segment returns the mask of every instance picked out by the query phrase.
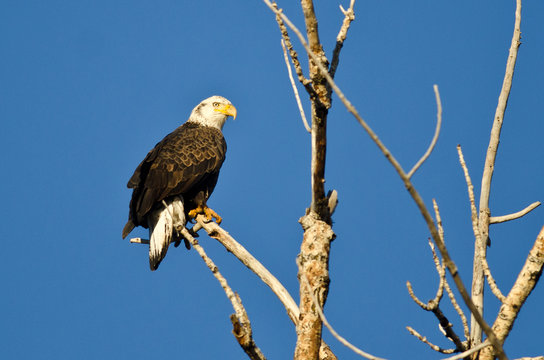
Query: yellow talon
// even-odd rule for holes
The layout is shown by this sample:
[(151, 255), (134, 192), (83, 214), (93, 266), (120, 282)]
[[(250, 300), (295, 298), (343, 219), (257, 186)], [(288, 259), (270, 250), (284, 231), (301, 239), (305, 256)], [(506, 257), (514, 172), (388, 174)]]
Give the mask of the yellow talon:
[(202, 214), (206, 217), (207, 221), (212, 221), (212, 217), (216, 219), (216, 223), (219, 224), (222, 222), (222, 218), (215, 211), (210, 208), (206, 206), (202, 207), (203, 206), (198, 206), (198, 207), (194, 209), (189, 211), (188, 214), (190, 218), (196, 218), (198, 214)]

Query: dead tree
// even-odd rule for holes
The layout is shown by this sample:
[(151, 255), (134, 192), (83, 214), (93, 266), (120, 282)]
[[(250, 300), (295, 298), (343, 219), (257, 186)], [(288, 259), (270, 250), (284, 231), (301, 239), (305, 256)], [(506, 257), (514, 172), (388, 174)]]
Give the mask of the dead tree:
[[(342, 49), (351, 23), (355, 19), (354, 0), (350, 1), (348, 9), (340, 8), (344, 15), (330, 62), (320, 41), (316, 15), (312, 0), (301, 0), (306, 30), (304, 34), (293, 24), (276, 3), (262, 0), (274, 14), (279, 27), (288, 71), (303, 122), (311, 137), (312, 156), (310, 180), (312, 195), (309, 206), (299, 221), (304, 231), (300, 252), (297, 258), (300, 301), (298, 306), (286, 289), (264, 266), (217, 224), (208, 222), (200, 215), (193, 230), (179, 229), (180, 234), (195, 248), (221, 284), (236, 311), (231, 317), (235, 337), (250, 359), (265, 359), (264, 355), (253, 340), (251, 326), (239, 296), (231, 289), (225, 279), (193, 236), (202, 228), (257, 275), (277, 296), (285, 307), (287, 314), (296, 327), (297, 339), (294, 358), (298, 360), (337, 359), (322, 338), (322, 324), (326, 326), (340, 342), (365, 358), (378, 359), (351, 344), (334, 330), (328, 322), (323, 311), (329, 289), (329, 256), (334, 235), (331, 218), (337, 205), (337, 191), (325, 189), (325, 165), (327, 145), (327, 115), (332, 104), (331, 97), (334, 92), (394, 168), (424, 219), (430, 234), (429, 244), (439, 280), (436, 296), (428, 302), (420, 301), (410, 283), (407, 284), (409, 295), (421, 308), (434, 314), (444, 335), (452, 342), (452, 348), (444, 349), (431, 343), (426, 337), (409, 327), (409, 332), (439, 353), (456, 354), (448, 359), (507, 359), (503, 345), (523, 304), (537, 283), (544, 265), (544, 226), (540, 232), (514, 285), (507, 295), (503, 295), (493, 278), (486, 256), (490, 225), (519, 218), (539, 206), (537, 201), (519, 212), (503, 216), (493, 216), (489, 206), (491, 183), (500, 134), (512, 81), (517, 54), (520, 42), (521, 0), (517, 0), (514, 31), (503, 84), (494, 118), (484, 171), (478, 209), (470, 175), (460, 145), (458, 149), (460, 165), (466, 180), (475, 240), (472, 290), (468, 289), (447, 249), (438, 204), (433, 199), (433, 212), (428, 208), (410, 179), (431, 154), (437, 143), (442, 123), (442, 107), (438, 86), (434, 86), (437, 109), (437, 120), (435, 133), (427, 150), (409, 171), (405, 170), (334, 81)], [(491, 327), (483, 318), (483, 299), (484, 277), (492, 292), (502, 303), (499, 313)], [(449, 297), (463, 326), (463, 334), (455, 333), (450, 321), (439, 307), (445, 292)], [(296, 84), (292, 76), (291, 66), (295, 69), (296, 77), (306, 92), (311, 105), (310, 125), (305, 116)], [(309, 66), (306, 76), (299, 61), (299, 55), (294, 49), (290, 33), (294, 34), (305, 50)], [(455, 283), (453, 288), (446, 279), (446, 268)], [(454, 289), (460, 293), (462, 302), (455, 298)], [(469, 314), (463, 313), (462, 303), (468, 308)], [(487, 336), (483, 341), (482, 332)]]

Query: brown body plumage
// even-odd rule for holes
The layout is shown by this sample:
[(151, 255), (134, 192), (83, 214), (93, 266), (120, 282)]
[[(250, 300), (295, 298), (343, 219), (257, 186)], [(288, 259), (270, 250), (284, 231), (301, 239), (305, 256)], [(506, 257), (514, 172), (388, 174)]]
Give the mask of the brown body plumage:
[[(200, 213), (204, 213), (211, 219), (211, 213), (220, 221), (220, 217), (207, 207), (206, 203), (216, 185), (220, 169), (225, 159), (227, 147), (221, 129), (227, 117), (236, 115), (236, 110), (229, 101), (221, 97), (215, 96), (205, 100), (194, 109), (188, 121), (169, 134), (152, 149), (136, 169), (126, 186), (133, 189), (129, 210), (129, 218), (123, 230), (122, 237), (125, 238), (137, 225), (150, 229), (150, 268), (155, 271), (166, 254), (170, 241), (180, 236), (173, 230), (175, 226), (184, 226), (187, 218), (193, 217)], [(159, 223), (161, 227), (155, 234), (154, 229)]]
[(148, 228), (147, 217), (154, 207), (163, 207), (162, 201), (174, 196), (182, 195), (186, 213), (199, 206), (206, 207), (206, 202), (216, 185), (220, 168), (225, 158), (227, 146), (221, 131), (215, 128), (188, 122), (179, 127), (155, 146), (137, 168), (126, 187), (134, 189), (130, 205), (129, 219), (123, 231), (123, 239), (137, 226)]

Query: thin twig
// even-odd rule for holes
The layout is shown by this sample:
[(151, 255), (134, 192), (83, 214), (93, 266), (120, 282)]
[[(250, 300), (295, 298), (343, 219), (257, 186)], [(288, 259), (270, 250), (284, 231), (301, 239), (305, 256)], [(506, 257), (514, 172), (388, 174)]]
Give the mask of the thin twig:
[(485, 347), (490, 346), (489, 342), (484, 342), (468, 350), (450, 357), (443, 359), (444, 360), (456, 360), (464, 358), (476, 352)]
[(329, 72), (332, 78), (334, 78), (339, 62), (339, 56), (348, 32), (351, 23), (355, 18), (354, 10), (354, 6), (355, 0), (351, 0), (349, 8), (346, 11), (340, 4), (340, 8), (345, 17), (344, 18), (341, 28), (337, 36), (335, 48), (334, 47), (332, 58)]
[[(312, 86), (310, 80), (304, 77), (301, 65), (298, 59), (298, 55), (296, 51), (293, 47), (286, 27), (280, 15), (276, 14), (276, 20), (280, 29), (280, 31), (285, 42), (286, 48), (287, 48), (298, 78), (299, 82), (303, 85), (310, 96), (316, 96), (315, 91)], [(277, 4), (275, 2), (270, 5), (275, 9), (281, 14), (281, 9), (278, 10)]]
[(456, 349), (444, 349), (432, 343), (425, 337), (418, 333), (416, 330), (409, 326), (405, 327), (409, 332), (409, 333), (417, 338), (421, 341), (426, 344), (434, 350), (441, 353), (446, 354), (450, 354), (455, 353)]
[(494, 216), (490, 217), (490, 224), (499, 223), (517, 219), (527, 214), (542, 204), (538, 201), (531, 204), (524, 209), (515, 213), (507, 215), (494, 217)]
[[(469, 333), (470, 331), (468, 327), (467, 319), (461, 308), (457, 302), (457, 300), (451, 289), (445, 274), (444, 269), (445, 264), (442, 262), (442, 270), (444, 278), (444, 287), (452, 305), (455, 310), (459, 316), (463, 325), (463, 331), (465, 336), (465, 340), (468, 341)], [(440, 209), (438, 208), (438, 204), (434, 198), (433, 201), (433, 205), (434, 211), (436, 218), (436, 224), (438, 227), (438, 233), (443, 242), (444, 240), (444, 229), (442, 226), (442, 218), (440, 215)], [(437, 255), (432, 242), (429, 241), (429, 244), (433, 253), (433, 258), (438, 271), (438, 265), (436, 264), (438, 260), (438, 255)]]
[[(521, 8), (522, 4), (521, 0), (516, 0), (515, 20), (514, 29), (505, 72), (502, 88), (500, 93), (492, 127), (490, 138), (483, 171), (479, 204), (479, 224), (481, 236), (481, 244), (476, 245), (484, 251), (484, 256), (487, 249), (486, 245), (489, 235), (490, 213), (489, 202), (492, 178), (494, 170), (496, 156), (500, 140), (500, 135), (513, 79), (518, 50), (521, 43)], [(472, 299), (478, 309), (479, 313), (483, 313), (483, 269), (480, 268), (480, 264), (476, 258), (479, 250), (475, 249), (475, 255), (473, 273)], [(471, 338), (472, 346), (479, 344), (482, 339), (481, 328), (477, 323), (478, 321), (472, 315), (471, 320)]]
[[(207, 266), (211, 271), (222, 287), (231, 303), (235, 311), (238, 324), (243, 324), (238, 327), (234, 324), (234, 334), (241, 346), (249, 357), (253, 360), (262, 359), (262, 360), (266, 359), (252, 338), (251, 328), (247, 314), (247, 313), (239, 298), (229, 286), (226, 279), (224, 278), (215, 264), (207, 255), (196, 239), (191, 235), (187, 229), (184, 227), (180, 230), (183, 237), (188, 240), (204, 261)], [(240, 339), (244, 339), (245, 343), (241, 342)]]
[(439, 91), (437, 85), (433, 85), (433, 89), (435, 93), (436, 102), (437, 106), (437, 121), (435, 131), (433, 138), (429, 147), (425, 153), (409, 172), (406, 176), (410, 179), (417, 170), (431, 154), (437, 142), (440, 132), (442, 121), (442, 106)]
[[(452, 328), (453, 326), (440, 309), (439, 304), (443, 294), (443, 290), (446, 283), (445, 270), (445, 266), (441, 264), (433, 245), (432, 241), (429, 238), (429, 243), (433, 255), (433, 259), (440, 279), (440, 283), (435, 298), (430, 300), (425, 304), (418, 299), (414, 293), (410, 282), (407, 282), (408, 291), (413, 300), (426, 311), (430, 311), (435, 315), (439, 322), (440, 327), (444, 335), (456, 345), (457, 351), (463, 351), (466, 347)], [(435, 211), (437, 211), (437, 206), (435, 206)], [(439, 214), (437, 219), (440, 219)]]
[[(334, 337), (345, 346), (359, 355), (365, 358), (373, 360), (385, 360), (385, 359), (377, 357), (365, 352), (352, 344), (343, 337), (337, 333), (327, 320), (319, 303), (314, 293), (310, 291), (313, 303), (318, 312), (322, 322), (329, 330)], [(302, 274), (301, 280), (308, 289), (312, 289), (310, 285), (309, 281), (305, 273), (300, 270), (302, 266), (298, 258), (297, 259), (297, 265), (299, 268), (299, 273)]]
[(281, 39), (281, 43), (283, 50), (285, 63), (287, 67), (289, 77), (296, 100), (300, 113), (303, 123), (306, 129), (309, 133), (311, 133), (311, 129), (307, 121), (305, 114), (299, 95), (295, 82), (293, 78), (292, 72), (287, 53), (287, 48), (286, 50), (284, 39)]
[(482, 248), (483, 244), (481, 237), (480, 228), (478, 222), (479, 221), (475, 203), (473, 187), (466, 163), (460, 145), (457, 146), (460, 163), (464, 172), (467, 185), (470, 204), (472, 224), (475, 237), (475, 246), (479, 248), (479, 250), (477, 258), (480, 262), (486, 278), (493, 294), (503, 303), (505, 298), (498, 287), (492, 275), (486, 258), (485, 249)]
[(430, 305), (428, 302), (427, 304), (423, 302), (416, 296), (414, 292), (411, 284), (410, 281), (407, 281), (406, 284), (409, 294), (413, 301), (418, 305), (424, 310), (429, 311), (431, 310)]
[(429, 303), (436, 304), (440, 302), (443, 295), (443, 292), (446, 279), (445, 266), (443, 263), (441, 264), (436, 252), (434, 245), (429, 238), (429, 245), (431, 249), (434, 263), (435, 263), (435, 267), (439, 275), (439, 280), (440, 278), (439, 284), (435, 298), (429, 301)]
[(441, 299), (443, 294), (443, 290), (445, 282), (445, 269), (444, 265), (440, 264), (439, 260), (434, 249), (434, 245), (429, 238), (429, 244), (431, 248), (433, 255), (433, 259), (435, 263), (435, 266), (439, 275), (439, 284), (435, 298), (431, 299), (427, 303), (423, 303), (415, 294), (411, 285), (410, 281), (407, 281), (406, 285), (410, 296), (413, 300), (417, 304), (424, 310), (428, 311), (432, 311), (437, 308)]
[(462, 322), (464, 331), (465, 339), (468, 340), (470, 335), (470, 330), (468, 326), (468, 322), (466, 317), (464, 313), (458, 303), (446, 279), (445, 285), (445, 289), (452, 304), (452, 305), (458, 314)]

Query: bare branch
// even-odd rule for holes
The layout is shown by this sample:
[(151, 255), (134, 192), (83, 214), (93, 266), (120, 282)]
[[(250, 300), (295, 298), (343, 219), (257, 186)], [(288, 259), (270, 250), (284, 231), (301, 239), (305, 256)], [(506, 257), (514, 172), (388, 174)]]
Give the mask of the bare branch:
[(482, 240), (482, 239), (478, 222), (478, 216), (476, 208), (474, 195), (472, 182), (465, 162), (461, 147), (459, 144), (457, 147), (460, 163), (464, 172), (467, 185), (470, 204), (472, 224), (475, 237), (475, 246), (477, 249), (477, 255), (476, 257), (477, 261), (481, 262), (481, 266), (493, 294), (503, 303), (505, 298), (498, 287), (492, 275), (486, 258), (485, 249), (486, 244)]
[(429, 238), (429, 245), (431, 249), (436, 269), (439, 275), (439, 286), (436, 294), (434, 299), (429, 301), (430, 305), (435, 303), (438, 305), (439, 301), (440, 302), (443, 295), (444, 286), (446, 281), (445, 265), (441, 264), (436, 252), (434, 245)]
[(415, 294), (414, 292), (411, 284), (409, 280), (408, 282), (407, 280), (406, 285), (410, 296), (416, 304), (420, 306), (423, 310), (429, 311), (432, 310), (429, 303), (426, 304), (421, 301)]
[[(441, 264), (435, 251), (434, 246), (429, 238), (429, 243), (433, 255), (433, 259), (440, 279), (440, 283), (435, 298), (430, 300), (425, 304), (418, 299), (413, 292), (410, 282), (406, 282), (410, 295), (415, 302), (426, 311), (430, 311), (435, 315), (439, 322), (440, 327), (444, 335), (456, 345), (456, 351), (464, 351), (466, 347), (452, 328), (453, 326), (440, 309), (439, 304), (443, 294), (443, 290), (446, 283), (445, 270), (445, 266)], [(435, 211), (439, 210), (438, 209), (435, 201)], [(440, 219), (439, 213), (437, 219)]]
[(484, 342), (468, 350), (450, 357), (443, 359), (444, 360), (456, 360), (468, 357), (468, 356), (473, 354), (485, 347), (490, 346), (489, 342)]
[(482, 179), (482, 186), (480, 202), (480, 211), (484, 208), (488, 208), (491, 182), (494, 169), (495, 159), (499, 144), (500, 134), (509, 96), (511, 89), (518, 50), (520, 45), (521, 31), (520, 27), (521, 21), (521, 0), (516, 0), (515, 20), (514, 31), (509, 52), (502, 88), (500, 93), (496, 110), (488, 149), (484, 169), (484, 173)]
[(459, 315), (462, 322), (464, 331), (465, 339), (469, 339), (470, 335), (470, 331), (468, 326), (468, 322), (466, 317), (464, 313), (458, 303), (447, 281), (445, 283), (445, 288), (451, 303), (458, 314)]
[[(544, 265), (544, 226), (543, 226), (532, 248), (529, 253), (525, 263), (518, 276), (513, 286), (502, 305), (498, 315), (493, 325), (493, 330), (500, 342), (503, 343), (513, 327), (515, 321), (525, 301), (536, 285), (542, 273)], [(492, 360), (494, 357), (493, 350), (489, 348), (485, 348), (481, 353), (480, 360)]]
[(339, 56), (348, 32), (351, 23), (355, 18), (354, 9), (353, 11), (355, 0), (351, 0), (349, 8), (346, 11), (340, 4), (340, 8), (345, 17), (344, 18), (341, 28), (337, 36), (335, 48), (334, 48), (330, 66), (329, 73), (333, 79), (334, 78), (339, 62)]
[(427, 340), (427, 338), (418, 333), (416, 330), (409, 326), (405, 327), (409, 332), (409, 333), (417, 338), (421, 341), (430, 346), (431, 348), (432, 349), (436, 351), (444, 354), (448, 354), (455, 353), (456, 349), (444, 349), (434, 344)]
[(439, 275), (439, 284), (435, 298), (429, 300), (426, 304), (419, 300), (413, 291), (412, 284), (408, 281), (406, 283), (410, 297), (424, 310), (428, 311), (432, 311), (437, 308), (442, 297), (445, 281), (445, 265), (441, 264), (435, 251), (434, 246), (429, 238), (429, 245), (431, 249), (433, 255), (433, 259), (436, 268)]
[(284, 40), (282, 38), (281, 43), (283, 50), (285, 63), (287, 67), (289, 77), (293, 90), (296, 100), (300, 113), (303, 123), (306, 129), (309, 133), (311, 133), (311, 129), (307, 121), (305, 114), (299, 95), (294, 79), (293, 80), (292, 72), (287, 53), (287, 49), (286, 49)]
[[(211, 259), (207, 255), (196, 239), (189, 233), (187, 229), (183, 227), (181, 230), (183, 237), (188, 240), (204, 261), (205, 263), (219, 282), (224, 291), (231, 302), (236, 314), (231, 316), (231, 318), (234, 328), (233, 332), (240, 345), (249, 357), (253, 360), (262, 360), (266, 359), (252, 338), (252, 333), (250, 324), (247, 313), (240, 300), (239, 296), (232, 291), (226, 280), (219, 271), (218, 268)], [(234, 316), (236, 321), (232, 320)]]
[[(440, 238), (444, 241), (444, 232), (442, 224), (442, 221), (438, 205), (436, 199), (432, 199), (433, 204), (433, 208), (435, 212), (436, 221)], [(433, 260), (436, 256), (436, 255), (434, 247), (430, 241), (429, 242), (430, 246), (433, 253)], [(435, 262), (436, 264), (436, 259)]]
[[(334, 329), (327, 320), (324, 314), (321, 306), (319, 302), (314, 293), (310, 291), (311, 296), (314, 305), (318, 312), (322, 322), (329, 330), (334, 337), (345, 346), (359, 355), (365, 358), (373, 360), (386, 360), (367, 353), (358, 348), (349, 342), (335, 331)], [(297, 265), (299, 269), (299, 273), (301, 274), (301, 281), (309, 290), (312, 289), (310, 285), (309, 281), (306, 275), (302, 270), (302, 265), (297, 257)]]
[[(297, 52), (293, 48), (287, 29), (280, 15), (276, 12), (276, 20), (280, 29), (283, 39), (289, 52), (290, 57), (293, 63), (299, 82), (303, 85), (310, 96), (315, 96), (315, 92), (313, 88), (309, 79), (305, 78), (299, 61)], [(277, 4), (275, 2), (269, 5), (280, 13), (282, 10), (277, 8)]]
[(542, 204), (538, 201), (531, 204), (524, 209), (518, 212), (512, 214), (501, 216), (494, 217), (490, 217), (490, 224), (506, 222), (507, 221), (514, 220), (520, 218), (536, 208)]
[[(445, 276), (444, 268), (445, 264), (443, 263), (441, 268), (443, 273), (444, 285), (450, 301), (460, 317), (463, 326), (465, 338), (467, 341), (469, 337), (469, 330), (467, 320), (454, 295), (451, 289)], [(435, 212), (436, 220), (438, 228), (440, 238), (444, 241), (444, 231), (442, 226), (442, 222), (439, 209), (437, 203), (435, 199), (433, 199), (433, 205)], [(438, 257), (433, 246), (432, 242), (429, 242), (431, 249), (433, 253), (433, 258), (438, 271), (438, 263), (437, 265)]]
[(437, 142), (440, 132), (442, 121), (442, 106), (439, 91), (437, 85), (433, 85), (433, 89), (434, 89), (437, 106), (437, 122), (434, 136), (429, 147), (425, 153), (422, 157), (414, 166), (406, 176), (410, 179), (417, 170), (431, 154)]
[(197, 222), (192, 230), (196, 232), (202, 227), (207, 232), (209, 236), (219, 241), (222, 245), (260, 278), (276, 295), (285, 307), (290, 318), (296, 324), (298, 320), (299, 310), (297, 305), (290, 294), (280, 282), (267, 269), (227, 232), (214, 222), (206, 222), (205, 217), (201, 215), (196, 218)]
[[(243, 349), (251, 360), (256, 360), (265, 359), (264, 356), (254, 342), (252, 335), (252, 331), (249, 319), (246, 312), (242, 312), (240, 319), (236, 314), (231, 314), (230, 318), (233, 325), (233, 334)], [(241, 300), (238, 294), (236, 292), (235, 295), (239, 303), (242, 304)]]
[[(481, 236), (481, 244), (476, 245), (483, 250), (485, 255), (487, 240), (489, 236), (490, 211), (489, 206), (489, 201), (491, 184), (504, 116), (511, 88), (518, 51), (520, 45), (521, 31), (520, 27), (521, 21), (521, 0), (516, 0), (515, 21), (514, 29), (502, 87), (499, 97), (491, 132), (490, 139), (486, 156), (482, 178), (479, 206), (479, 224)], [(483, 269), (480, 268), (480, 264), (476, 259), (477, 251), (475, 248), (475, 258), (473, 272), (473, 279), (472, 298), (480, 313), (483, 313)], [(471, 336), (472, 346), (479, 344), (482, 339), (481, 328), (478, 324), (474, 315), (471, 319)]]

